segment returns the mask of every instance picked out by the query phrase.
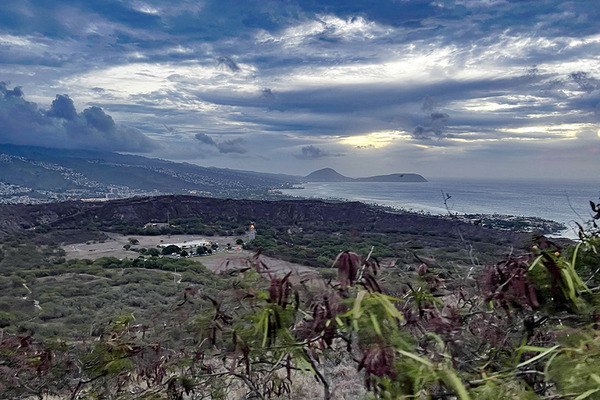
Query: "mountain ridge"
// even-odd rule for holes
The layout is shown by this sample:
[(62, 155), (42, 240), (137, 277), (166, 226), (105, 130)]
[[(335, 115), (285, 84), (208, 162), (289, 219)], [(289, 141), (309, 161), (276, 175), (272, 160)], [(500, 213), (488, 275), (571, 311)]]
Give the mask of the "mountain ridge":
[(98, 151), (70, 149), (55, 149), (33, 146), (23, 146), (8, 144), (0, 144), (0, 202), (9, 203), (44, 201), (107, 197), (111, 195), (122, 197), (133, 195), (180, 194), (192, 194), (196, 193), (217, 197), (241, 197), (263, 195), (270, 189), (284, 188), (300, 181), (300, 177), (289, 175), (266, 173), (211, 167), (205, 167), (188, 163), (179, 163), (140, 156)]
[(77, 242), (105, 231), (118, 232), (127, 226), (141, 227), (148, 223), (168, 222), (177, 219), (197, 219), (208, 225), (221, 221), (236, 225), (256, 224), (259, 230), (269, 226), (276, 226), (285, 230), (292, 227), (301, 227), (307, 230), (320, 230), (331, 231), (336, 226), (361, 232), (402, 232), (408, 235), (421, 234), (460, 242), (457, 225), (465, 238), (492, 236), (505, 239), (518, 238), (522, 240), (528, 235), (513, 232), (491, 230), (478, 225), (449, 218), (408, 213), (393, 213), (359, 202), (333, 202), (314, 199), (270, 201), (266, 200), (222, 199), (181, 195), (167, 195), (150, 197), (136, 197), (99, 202), (72, 201), (30, 205), (20, 204), (0, 205), (0, 239), (15, 234), (23, 234), (44, 242)]

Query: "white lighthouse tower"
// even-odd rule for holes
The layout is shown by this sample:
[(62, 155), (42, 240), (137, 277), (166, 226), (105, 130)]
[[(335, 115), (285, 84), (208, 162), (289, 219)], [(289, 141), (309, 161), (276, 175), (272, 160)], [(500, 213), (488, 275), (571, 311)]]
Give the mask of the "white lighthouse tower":
[(249, 228), (248, 235), (248, 241), (251, 241), (255, 239), (256, 237), (256, 232), (254, 224), (251, 224)]

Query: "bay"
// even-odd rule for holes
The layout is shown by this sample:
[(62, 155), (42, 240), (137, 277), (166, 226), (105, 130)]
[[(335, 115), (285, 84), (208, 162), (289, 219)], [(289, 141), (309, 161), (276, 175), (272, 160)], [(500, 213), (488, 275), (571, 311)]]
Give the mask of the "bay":
[[(284, 194), (297, 197), (348, 200), (391, 207), (408, 211), (441, 215), (449, 213), (470, 214), (505, 215), (542, 218), (562, 223), (569, 227), (560, 234), (567, 237), (575, 237), (576, 222), (583, 223), (590, 220), (592, 215), (589, 201), (598, 202), (600, 197), (600, 182), (586, 182), (572, 181), (564, 182), (542, 181), (528, 181), (450, 180), (446, 179), (419, 183), (361, 182), (314, 182), (301, 184), (301, 188), (281, 190)], [(445, 206), (444, 199), (449, 195), (447, 199)]]

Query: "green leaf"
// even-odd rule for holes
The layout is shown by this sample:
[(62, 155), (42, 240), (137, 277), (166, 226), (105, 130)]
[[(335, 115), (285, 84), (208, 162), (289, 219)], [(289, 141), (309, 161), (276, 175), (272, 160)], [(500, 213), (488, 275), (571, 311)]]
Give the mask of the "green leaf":
[(375, 315), (371, 313), (370, 316), (371, 321), (373, 325), (373, 327), (378, 336), (382, 336), (382, 332), (376, 317)]
[(355, 330), (358, 331), (359, 329), (358, 323), (358, 319), (362, 313), (361, 310), (362, 301), (367, 292), (363, 290), (358, 293), (356, 299), (355, 299), (352, 311), (352, 323)]
[(520, 368), (524, 366), (534, 362), (544, 357), (553, 352), (561, 346), (557, 345), (550, 348), (544, 348), (533, 346), (522, 346), (522, 347), (524, 351), (541, 352), (541, 353), (536, 356), (532, 357), (532, 358), (517, 365), (516, 368)]
[(578, 252), (580, 247), (582, 243), (581, 242), (577, 244), (574, 250), (571, 263), (571, 264), (574, 269), (576, 261)]
[(395, 350), (397, 351), (401, 354), (414, 360), (428, 367), (433, 368), (433, 363), (427, 359), (419, 356), (413, 353), (408, 352), (403, 350)]
[(463, 383), (453, 371), (449, 369), (445, 369), (443, 372), (444, 377), (444, 381), (449, 385), (455, 390), (457, 394), (459, 399), (464, 400), (470, 400), (470, 397)]
[(592, 389), (588, 390), (575, 398), (573, 399), (576, 400), (582, 400), (587, 398), (593, 394), (599, 391), (600, 391), (600, 388), (595, 388), (597, 389)]
[(394, 306), (390, 300), (390, 299), (394, 299), (386, 295), (379, 293), (373, 293), (372, 296), (380, 302), (383, 306), (389, 317), (398, 319), (402, 321), (403, 317), (402, 313)]
[(542, 255), (541, 255), (536, 258), (528, 269), (528, 271), (530, 271), (540, 262), (543, 257)]
[(361, 314), (361, 304), (367, 292), (364, 290), (358, 293), (355, 300), (353, 307), (352, 313), (354, 317), (354, 318), (358, 318)]

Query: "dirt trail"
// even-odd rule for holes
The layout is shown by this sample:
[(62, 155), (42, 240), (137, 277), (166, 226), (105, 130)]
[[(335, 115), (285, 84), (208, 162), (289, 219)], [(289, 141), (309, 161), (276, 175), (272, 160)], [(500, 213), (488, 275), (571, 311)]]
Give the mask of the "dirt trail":
[[(199, 261), (210, 270), (217, 273), (226, 271), (232, 269), (238, 269), (250, 266), (248, 262), (255, 253), (243, 250), (235, 253), (222, 253), (210, 256), (201, 257)], [(261, 255), (260, 259), (267, 267), (266, 273), (271, 273), (277, 276), (282, 276), (292, 271), (292, 276), (301, 280), (318, 278), (320, 274), (310, 267), (281, 260)]]
[[(42, 310), (42, 308), (40, 305), (39, 301), (35, 299), (33, 299), (34, 307), (40, 310)], [(32, 292), (28, 286), (24, 283), (22, 283), (23, 287), (27, 290), (29, 294), (32, 294)], [(27, 297), (28, 296), (25, 296), (25, 300)]]

